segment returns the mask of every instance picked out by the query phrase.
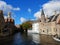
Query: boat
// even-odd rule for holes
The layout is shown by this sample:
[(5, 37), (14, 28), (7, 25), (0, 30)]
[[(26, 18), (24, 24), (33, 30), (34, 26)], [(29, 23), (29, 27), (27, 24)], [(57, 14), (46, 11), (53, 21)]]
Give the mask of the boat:
[(60, 39), (55, 37), (53, 37), (53, 39), (59, 42), (60, 42)]
[(52, 37), (54, 40), (60, 42), (60, 38), (56, 35)]

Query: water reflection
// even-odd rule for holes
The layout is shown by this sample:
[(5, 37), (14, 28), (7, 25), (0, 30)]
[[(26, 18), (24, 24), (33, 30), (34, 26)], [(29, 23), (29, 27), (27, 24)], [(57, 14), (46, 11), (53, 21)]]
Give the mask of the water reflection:
[(13, 41), (13, 45), (17, 45), (22, 44), (24, 40), (23, 39), (23, 38), (20, 33), (18, 33), (14, 35)]
[(33, 41), (36, 43), (40, 43), (40, 38), (39, 34), (32, 34)]
[[(39, 44), (35, 42), (39, 42), (38, 41), (36, 37), (34, 39), (34, 35), (28, 34), (29, 35), (23, 34), (18, 33), (14, 35), (13, 41), (13, 45), (37, 45)], [(35, 34), (35, 36), (36, 36), (36, 35)], [(35, 39), (36, 39), (36, 40), (35, 41)]]
[(40, 44), (40, 35), (38, 34), (28, 34), (28, 36), (32, 37), (32, 39), (31, 37), (32, 41), (38, 44)]
[(34, 34), (22, 34), (19, 32), (20, 33), (16, 33), (15, 35), (7, 37), (1, 38), (0, 36), (0, 45), (60, 45), (60, 43), (55, 41), (56, 40), (53, 40), (51, 36), (44, 35)]

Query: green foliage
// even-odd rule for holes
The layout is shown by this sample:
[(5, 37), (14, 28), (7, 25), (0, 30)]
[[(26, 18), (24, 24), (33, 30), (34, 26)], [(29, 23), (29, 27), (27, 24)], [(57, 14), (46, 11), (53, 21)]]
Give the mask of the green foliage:
[(32, 27), (32, 22), (31, 21), (28, 21), (23, 23), (22, 24), (23, 29), (27, 30), (25, 29), (31, 29)]

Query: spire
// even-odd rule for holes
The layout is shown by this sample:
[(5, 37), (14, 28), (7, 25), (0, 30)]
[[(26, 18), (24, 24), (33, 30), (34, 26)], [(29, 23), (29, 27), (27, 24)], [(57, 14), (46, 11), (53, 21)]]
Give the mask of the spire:
[(41, 11), (41, 22), (45, 22), (45, 15), (43, 9)]
[(41, 15), (45, 15), (44, 12), (43, 8), (41, 11)]
[(8, 18), (11, 18), (11, 12), (8, 12)]

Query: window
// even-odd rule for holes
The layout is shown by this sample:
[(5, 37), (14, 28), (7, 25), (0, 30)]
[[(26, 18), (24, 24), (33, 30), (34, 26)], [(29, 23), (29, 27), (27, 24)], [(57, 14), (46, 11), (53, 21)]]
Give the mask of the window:
[(44, 33), (44, 30), (43, 31)]
[(57, 29), (55, 29), (55, 32), (57, 32)]

